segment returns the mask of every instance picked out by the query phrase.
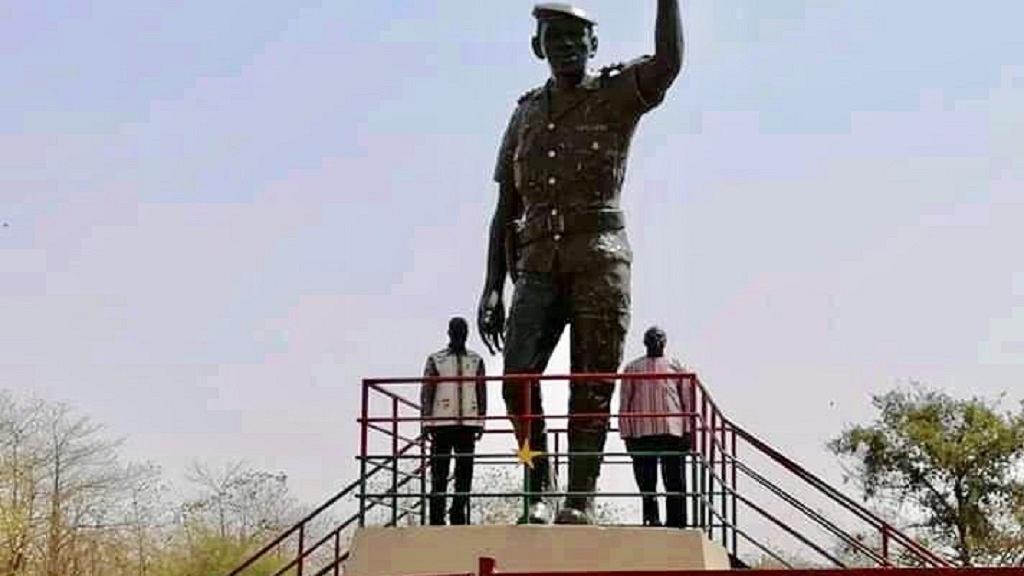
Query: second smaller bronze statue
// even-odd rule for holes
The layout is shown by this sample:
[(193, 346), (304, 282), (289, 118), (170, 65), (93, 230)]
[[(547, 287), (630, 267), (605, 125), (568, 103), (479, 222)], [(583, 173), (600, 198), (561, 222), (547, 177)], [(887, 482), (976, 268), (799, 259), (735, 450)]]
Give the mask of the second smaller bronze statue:
[[(655, 54), (589, 74), (586, 66), (597, 50), (596, 22), (580, 8), (560, 3), (537, 4), (533, 12), (538, 24), (531, 44), (535, 55), (549, 64), (550, 80), (521, 97), (502, 140), (495, 175), (500, 194), (491, 224), (486, 280), (478, 311), (478, 329), (489, 350), (505, 348), (504, 374), (542, 374), (567, 323), (571, 326), (571, 372), (576, 373), (613, 373), (619, 368), (630, 317), (630, 265), (632, 258), (619, 201), (630, 143), (640, 117), (657, 106), (682, 68), (683, 42), (678, 0), (658, 0), (655, 33)], [(570, 456), (568, 495), (555, 523), (589, 524), (607, 431), (614, 380), (573, 381), (570, 389), (568, 435)], [(525, 386), (509, 382), (502, 391), (523, 454), (546, 450), (545, 421), (521, 418), (524, 413), (543, 414), (539, 382)], [(534, 459), (530, 479), (531, 491), (543, 492), (549, 485), (549, 465), (544, 455)], [(550, 513), (540, 497), (533, 497), (529, 511), (520, 522), (549, 523)], [(506, 325), (503, 292), (508, 272), (514, 283), (514, 294)]]

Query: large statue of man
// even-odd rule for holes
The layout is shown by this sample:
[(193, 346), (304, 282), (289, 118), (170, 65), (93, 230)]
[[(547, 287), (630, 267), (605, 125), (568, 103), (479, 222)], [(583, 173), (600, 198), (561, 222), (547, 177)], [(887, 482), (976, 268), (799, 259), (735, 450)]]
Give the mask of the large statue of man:
[[(614, 373), (619, 367), (630, 316), (630, 251), (619, 199), (630, 142), (640, 117), (659, 104), (682, 67), (683, 43), (678, 0), (657, 0), (656, 55), (588, 74), (587, 64), (597, 50), (596, 22), (579, 8), (559, 3), (538, 4), (533, 12), (538, 24), (532, 42), (533, 54), (549, 63), (550, 80), (521, 97), (502, 140), (495, 176), (500, 192), (491, 225), (486, 280), (478, 312), (478, 328), (489, 351), (501, 350), (503, 341), (505, 374), (542, 374), (567, 322), (571, 327), (571, 370), (575, 373)], [(614, 385), (613, 379), (572, 383), (568, 412), (584, 416), (569, 421), (569, 450), (592, 454), (570, 457), (568, 491), (585, 494), (569, 495), (555, 522), (565, 524), (591, 523), (592, 496), (599, 473)], [(519, 383), (506, 383), (502, 392), (520, 444), (540, 453), (547, 449), (543, 420), (518, 419), (530, 402), (530, 414), (542, 414), (539, 382), (532, 383), (529, 395)], [(533, 461), (531, 492), (549, 487), (549, 462), (542, 456)], [(524, 522), (549, 523), (551, 515), (540, 498), (534, 498)], [(503, 295), (506, 273), (510, 273), (515, 291), (506, 325)]]

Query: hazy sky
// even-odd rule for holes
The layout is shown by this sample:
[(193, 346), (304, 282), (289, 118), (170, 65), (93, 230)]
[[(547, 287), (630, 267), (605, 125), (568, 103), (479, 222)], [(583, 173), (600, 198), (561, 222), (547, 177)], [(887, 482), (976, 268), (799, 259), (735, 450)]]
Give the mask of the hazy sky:
[[(289, 474), (296, 493), (313, 502), (355, 477), (357, 386), (362, 376), (417, 375), (427, 353), (445, 345), (444, 324), (453, 313), (473, 316), (483, 277), (486, 229), (496, 196), (491, 177), (499, 138), (519, 94), (543, 81), (547, 70), (529, 52), (530, 0), (330, 2), (6, 2), (0, 13), (0, 222), (0, 387), (68, 402), (125, 437), (130, 457), (154, 459), (176, 477), (193, 458), (217, 463), (236, 458)], [(671, 352), (696, 368), (730, 416), (811, 468), (839, 478), (823, 443), (848, 423), (870, 416), (869, 394), (916, 378), (960, 396), (1024, 393), (1024, 158), (1024, 4), (1017, 2), (717, 0), (684, 2), (687, 51), (685, 71), (662, 106), (644, 119), (635, 138), (624, 197), (635, 254), (633, 323), (626, 356), (641, 354), (640, 334), (654, 321), (667, 328)], [(654, 1), (590, 0), (581, 4), (600, 20), (600, 65), (653, 51)], [(568, 369), (563, 350), (555, 368)]]

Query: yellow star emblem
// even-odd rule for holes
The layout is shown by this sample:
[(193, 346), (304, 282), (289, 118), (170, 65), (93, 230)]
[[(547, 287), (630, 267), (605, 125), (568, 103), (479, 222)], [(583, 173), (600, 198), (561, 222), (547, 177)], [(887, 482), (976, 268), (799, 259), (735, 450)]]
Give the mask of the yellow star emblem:
[(530, 446), (529, 438), (526, 438), (517, 451), (517, 455), (518, 461), (532, 469), (534, 468), (533, 459), (544, 455), (544, 452), (540, 451), (533, 451)]

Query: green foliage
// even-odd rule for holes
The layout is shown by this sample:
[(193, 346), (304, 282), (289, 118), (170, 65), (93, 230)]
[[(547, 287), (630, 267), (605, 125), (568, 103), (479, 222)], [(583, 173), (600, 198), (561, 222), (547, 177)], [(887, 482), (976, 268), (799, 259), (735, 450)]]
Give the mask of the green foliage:
[(851, 476), (860, 486), (867, 500), (900, 508), (904, 514), (917, 520), (911, 525), (927, 540), (946, 549), (961, 565), (992, 564), (1020, 564), (1024, 559), (1024, 410), (1014, 413), (999, 411), (999, 403), (977, 398), (966, 400), (955, 399), (943, 393), (915, 386), (908, 390), (895, 390), (872, 398), (879, 415), (871, 425), (850, 427), (828, 444), (831, 451), (855, 463)]
[[(167, 548), (157, 561), (151, 576), (206, 576), (227, 574), (242, 563), (262, 542), (253, 540), (245, 541), (229, 537), (223, 537), (213, 530), (191, 535), (188, 540)], [(246, 570), (246, 576), (271, 576), (286, 561), (272, 556), (261, 560)]]

